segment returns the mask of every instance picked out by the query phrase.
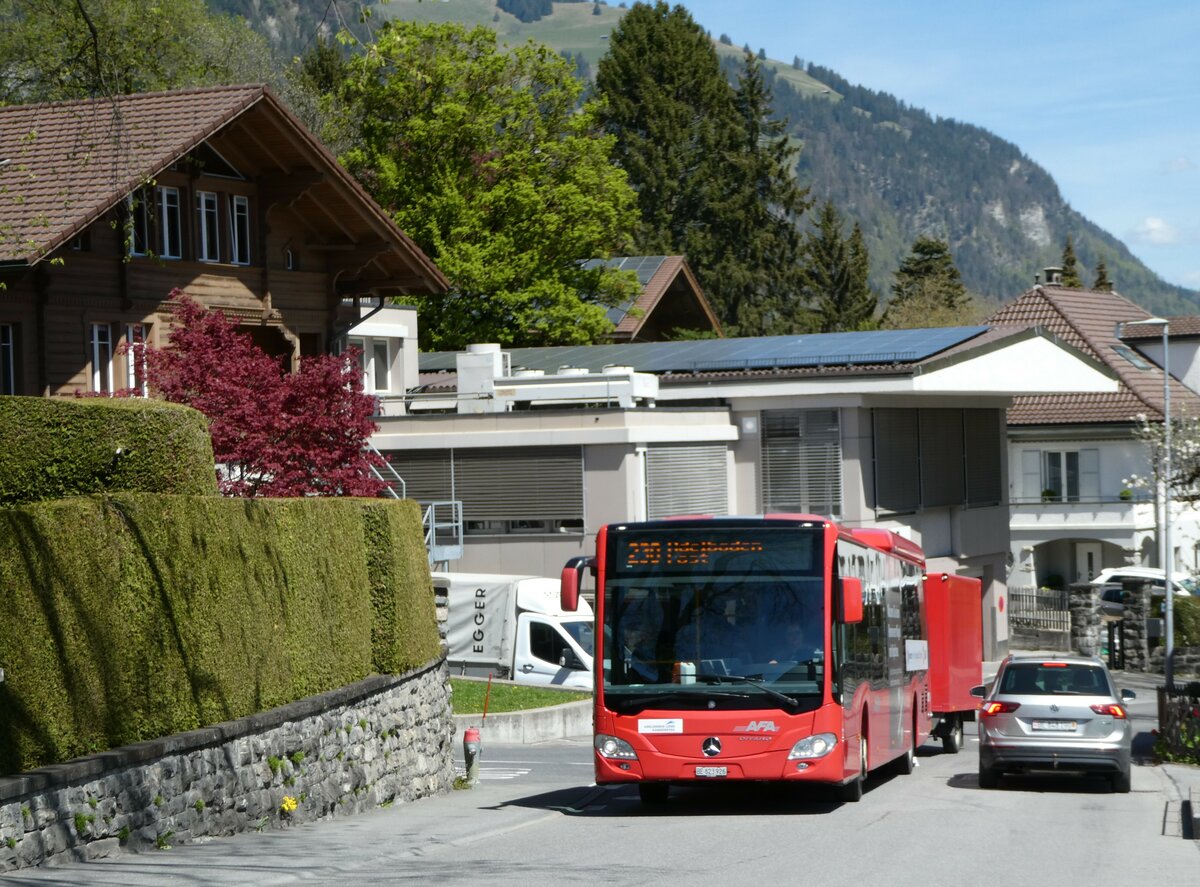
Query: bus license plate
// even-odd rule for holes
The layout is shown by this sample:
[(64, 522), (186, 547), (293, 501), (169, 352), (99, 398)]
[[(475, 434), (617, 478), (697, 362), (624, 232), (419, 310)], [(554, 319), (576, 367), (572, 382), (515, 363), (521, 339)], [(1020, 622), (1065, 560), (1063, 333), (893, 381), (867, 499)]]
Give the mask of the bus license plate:
[(1065, 732), (1074, 732), (1077, 727), (1077, 721), (1057, 720), (1033, 720), (1031, 726), (1034, 731)]
[(698, 778), (723, 778), (727, 776), (727, 767), (723, 766), (697, 766), (695, 769), (695, 776)]

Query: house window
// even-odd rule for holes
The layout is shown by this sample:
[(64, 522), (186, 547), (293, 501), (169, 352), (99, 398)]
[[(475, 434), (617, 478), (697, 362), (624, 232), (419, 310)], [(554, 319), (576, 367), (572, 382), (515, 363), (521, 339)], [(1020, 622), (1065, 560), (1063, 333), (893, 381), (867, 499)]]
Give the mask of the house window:
[(180, 202), (179, 188), (163, 187), (158, 190), (162, 245), (160, 252), (162, 258), (178, 259), (182, 257)]
[(763, 411), (761, 427), (762, 482), (763, 510), (767, 513), (788, 512), (840, 516), (842, 501), (842, 454), (840, 436), (839, 415), (837, 410), (812, 410)]
[(145, 352), (147, 328), (145, 324), (126, 324), (125, 340), (126, 352), (126, 388), (139, 393), (142, 397), (148, 396)]
[(390, 391), (390, 375), (389, 350), (387, 340), (374, 340), (372, 350), (372, 373), (375, 391)]
[(196, 196), (197, 200), (198, 228), (199, 239), (198, 260), (208, 262), (220, 262), (218, 203), (217, 193), (205, 191), (199, 191)]
[(15, 338), (14, 325), (3, 322), (0, 326), (0, 395), (16, 395), (15, 374)]
[(128, 197), (126, 202), (129, 215), (129, 222), (130, 230), (128, 234), (130, 255), (143, 256), (148, 255), (150, 250), (151, 214), (150, 194), (147, 189), (140, 189)]
[(1022, 450), (1022, 478), (1023, 498), (1030, 501), (1062, 501), (1073, 502), (1098, 499), (1100, 494), (1099, 471), (1099, 451), (1095, 449), (1073, 450)]
[(112, 393), (113, 389), (113, 343), (111, 326), (107, 323), (92, 323), (90, 340), (92, 371), (92, 392)]
[(349, 345), (359, 350), (359, 364), (362, 375), (363, 390), (369, 392), (390, 392), (390, 374), (389, 345), (386, 339), (368, 339), (349, 339)]
[(231, 261), (235, 264), (246, 265), (250, 263), (250, 234), (249, 199), (244, 196), (236, 195), (230, 197)]

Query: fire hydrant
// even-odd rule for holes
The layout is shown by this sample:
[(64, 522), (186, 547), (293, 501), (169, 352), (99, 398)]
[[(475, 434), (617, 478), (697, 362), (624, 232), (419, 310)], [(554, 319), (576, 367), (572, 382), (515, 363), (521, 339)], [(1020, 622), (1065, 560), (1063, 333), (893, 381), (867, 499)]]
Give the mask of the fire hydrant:
[(479, 778), (479, 758), (481, 742), (478, 727), (467, 727), (464, 731), (463, 739), (464, 753), (464, 760), (466, 772), (466, 778), (469, 785), (474, 786), (478, 784)]

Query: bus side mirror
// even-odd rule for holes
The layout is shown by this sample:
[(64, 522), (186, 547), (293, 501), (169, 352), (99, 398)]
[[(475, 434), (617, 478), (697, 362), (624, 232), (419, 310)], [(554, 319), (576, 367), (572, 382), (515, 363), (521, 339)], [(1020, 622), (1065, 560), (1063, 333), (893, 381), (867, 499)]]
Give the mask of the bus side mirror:
[(854, 624), (861, 623), (863, 618), (862, 589), (862, 580), (855, 577), (845, 577), (840, 580), (841, 584), (841, 608), (842, 622), (846, 624)]
[(594, 565), (594, 559), (590, 557), (576, 557), (570, 559), (562, 570), (560, 584), (560, 607), (565, 612), (574, 612), (578, 610), (579, 595), (583, 570)]

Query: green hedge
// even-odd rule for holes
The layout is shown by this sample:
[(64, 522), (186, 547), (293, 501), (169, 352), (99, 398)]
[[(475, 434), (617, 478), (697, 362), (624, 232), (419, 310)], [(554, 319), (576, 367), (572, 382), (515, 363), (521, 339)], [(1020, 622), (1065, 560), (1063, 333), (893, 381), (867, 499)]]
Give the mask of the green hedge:
[(1193, 596), (1185, 597), (1173, 594), (1172, 606), (1175, 640), (1175, 646), (1200, 647), (1200, 597)]
[(0, 772), (11, 773), (100, 750), (246, 715), (359, 680), (373, 672), (394, 673), (429, 660), (438, 653), (438, 637), (418, 507), (414, 502), (354, 499), (239, 500), (210, 497), (125, 493), (108, 497), (78, 498), (0, 509), (0, 664), (8, 674), (0, 690)]
[(217, 490), (212, 447), (206, 417), (191, 408), (156, 400), (95, 398), (63, 399), (0, 396), (0, 506), (106, 492), (135, 491), (216, 496)]

